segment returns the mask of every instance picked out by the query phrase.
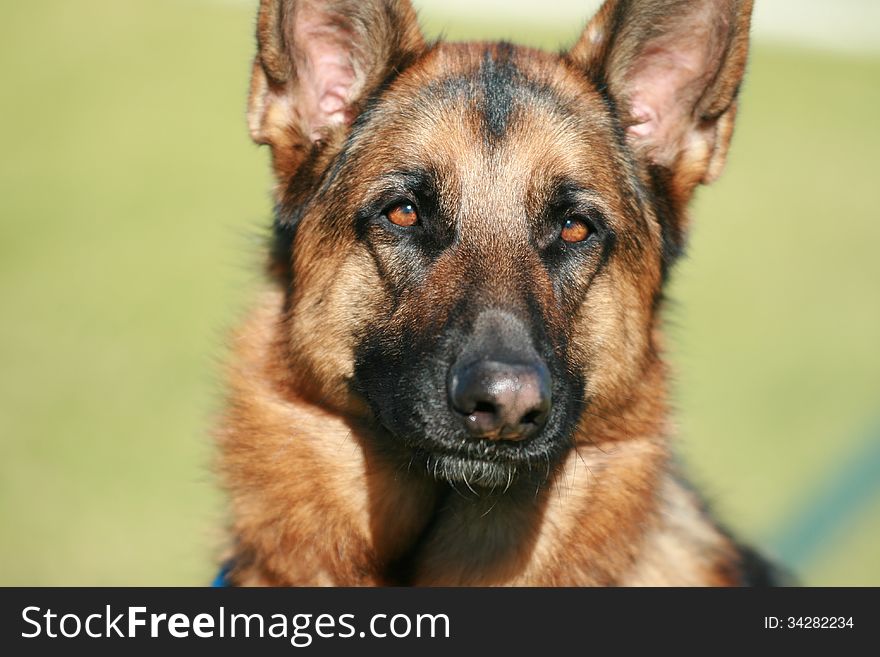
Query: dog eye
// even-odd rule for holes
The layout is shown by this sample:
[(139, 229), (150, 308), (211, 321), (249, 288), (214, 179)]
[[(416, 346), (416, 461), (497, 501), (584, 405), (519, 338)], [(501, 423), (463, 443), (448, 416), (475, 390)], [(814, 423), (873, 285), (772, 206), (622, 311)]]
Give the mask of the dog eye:
[(592, 226), (584, 219), (576, 217), (569, 217), (564, 221), (562, 230), (560, 236), (563, 241), (571, 243), (581, 242), (589, 238), (593, 231)]
[(395, 205), (386, 210), (384, 214), (391, 223), (401, 227), (410, 227), (416, 224), (419, 220), (418, 212), (412, 204), (404, 202)]

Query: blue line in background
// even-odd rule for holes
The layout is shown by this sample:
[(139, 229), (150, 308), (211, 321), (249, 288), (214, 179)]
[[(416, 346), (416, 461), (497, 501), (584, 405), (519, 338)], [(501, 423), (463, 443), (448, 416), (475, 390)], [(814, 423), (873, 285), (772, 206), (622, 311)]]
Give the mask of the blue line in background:
[(849, 522), (867, 507), (880, 493), (880, 425), (868, 434), (853, 456), (836, 469), (831, 477), (815, 489), (791, 521), (784, 523), (783, 528), (770, 543), (770, 551), (787, 567), (795, 571), (801, 570), (823, 551)]

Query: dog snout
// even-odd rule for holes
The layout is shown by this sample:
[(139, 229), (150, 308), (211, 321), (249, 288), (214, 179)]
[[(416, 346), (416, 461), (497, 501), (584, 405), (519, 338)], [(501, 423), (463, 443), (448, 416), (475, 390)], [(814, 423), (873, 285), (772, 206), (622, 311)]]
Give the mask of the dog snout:
[(493, 360), (481, 360), (451, 368), (448, 378), (447, 391), (451, 407), (471, 435), (492, 440), (524, 440), (536, 434), (546, 422), (551, 406), (550, 374), (546, 365), (539, 360), (527, 363), (504, 362)]

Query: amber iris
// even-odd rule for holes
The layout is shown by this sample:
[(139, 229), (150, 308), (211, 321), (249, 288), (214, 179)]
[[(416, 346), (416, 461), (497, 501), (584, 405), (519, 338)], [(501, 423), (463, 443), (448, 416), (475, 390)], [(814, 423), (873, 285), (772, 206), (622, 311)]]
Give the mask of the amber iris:
[(591, 235), (592, 231), (589, 225), (584, 220), (576, 218), (567, 218), (564, 223), (561, 234), (563, 241), (571, 243), (581, 242), (585, 240)]
[(386, 212), (386, 216), (390, 222), (398, 226), (405, 227), (409, 227), (415, 225), (419, 219), (418, 214), (414, 206), (408, 203), (401, 203), (391, 208)]

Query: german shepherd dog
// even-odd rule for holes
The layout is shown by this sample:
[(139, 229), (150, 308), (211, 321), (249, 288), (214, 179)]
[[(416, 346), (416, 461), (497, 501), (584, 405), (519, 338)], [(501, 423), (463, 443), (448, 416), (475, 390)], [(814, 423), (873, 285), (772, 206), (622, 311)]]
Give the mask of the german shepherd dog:
[(737, 585), (770, 583), (771, 571), (753, 552), (737, 544), (710, 516), (673, 467), (660, 322), (665, 282), (686, 241), (688, 202), (697, 184), (714, 181), (725, 165), (748, 48), (751, 0), (607, 0), (569, 51), (555, 55), (506, 43), (425, 42), (409, 0), (261, 0), (249, 103), (249, 128), (254, 140), (271, 148), (276, 206), (267, 289), (234, 341), (228, 400), (219, 430), (219, 469), (232, 504), (230, 584), (238, 585)]

